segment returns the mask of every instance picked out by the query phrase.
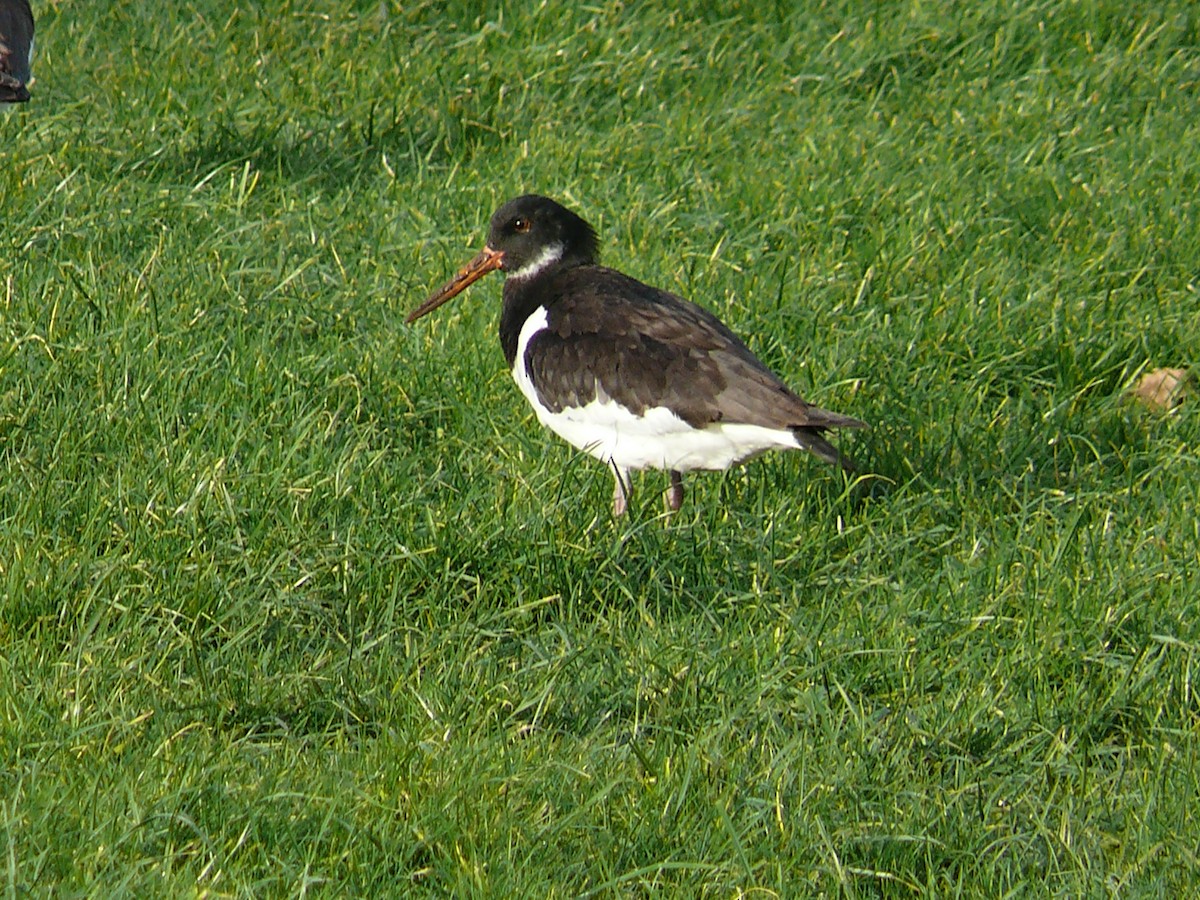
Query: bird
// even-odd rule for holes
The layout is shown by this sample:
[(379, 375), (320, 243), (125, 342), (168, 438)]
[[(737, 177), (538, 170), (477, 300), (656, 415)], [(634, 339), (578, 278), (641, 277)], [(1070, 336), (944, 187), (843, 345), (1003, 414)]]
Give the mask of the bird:
[(24, 102), (30, 99), (28, 87), (32, 77), (31, 70), (34, 41), (34, 18), (28, 0), (0, 0), (0, 106)]
[(831, 429), (868, 427), (862, 421), (809, 404), (787, 386), (713, 313), (686, 299), (599, 264), (597, 233), (584, 219), (551, 198), (528, 193), (505, 203), (493, 214), (484, 248), (406, 317), (408, 325), (436, 309), (488, 273), (499, 270), (505, 274), (499, 326), (500, 343), (515, 382), (533, 408), (540, 423), (577, 448), (605, 463), (614, 474), (613, 515), (624, 515), (630, 498), (632, 470), (659, 469), (669, 472), (668, 509), (675, 512), (683, 505), (683, 471), (723, 470), (772, 449), (803, 449), (851, 474), (857, 468), (823, 436)]

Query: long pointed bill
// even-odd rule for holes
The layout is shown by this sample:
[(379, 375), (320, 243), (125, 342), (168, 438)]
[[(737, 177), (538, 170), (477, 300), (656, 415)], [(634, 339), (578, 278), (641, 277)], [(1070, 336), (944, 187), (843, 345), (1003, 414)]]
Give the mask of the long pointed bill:
[(483, 276), (502, 266), (504, 255), (502, 251), (498, 251), (485, 246), (483, 250), (462, 268), (448, 281), (415, 310), (408, 315), (405, 322), (410, 323), (427, 314), (454, 297)]

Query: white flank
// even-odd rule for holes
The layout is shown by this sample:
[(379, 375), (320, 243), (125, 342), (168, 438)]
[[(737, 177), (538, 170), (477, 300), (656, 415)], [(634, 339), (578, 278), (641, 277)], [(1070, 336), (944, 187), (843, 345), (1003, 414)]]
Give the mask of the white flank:
[(527, 371), (525, 361), (527, 349), (534, 336), (547, 326), (547, 311), (540, 306), (524, 323), (519, 336), (513, 376), (522, 393), (533, 407), (540, 422), (572, 445), (608, 464), (613, 464), (622, 469), (721, 470), (772, 449), (797, 449), (799, 445), (790, 431), (745, 424), (721, 423), (697, 430), (665, 407), (652, 407), (638, 417), (611, 398), (596, 383), (596, 399), (581, 407), (571, 407), (555, 413), (542, 404)]
[(560, 243), (545, 246), (540, 255), (514, 272), (507, 274), (507, 278), (519, 280), (532, 277), (561, 259), (565, 249), (564, 245)]
[(513, 377), (522, 393), (535, 410), (541, 421), (544, 409), (538, 398), (536, 390), (528, 374), (525, 361), (528, 345), (535, 335), (546, 328), (548, 324), (548, 315), (545, 307), (538, 307), (523, 323), (518, 339), (518, 345), (512, 371)]

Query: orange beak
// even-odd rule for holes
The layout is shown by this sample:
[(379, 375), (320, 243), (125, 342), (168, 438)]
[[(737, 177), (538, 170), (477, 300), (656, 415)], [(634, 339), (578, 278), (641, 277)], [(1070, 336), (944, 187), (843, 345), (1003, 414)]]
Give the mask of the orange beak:
[(486, 247), (462, 268), (445, 284), (416, 309), (407, 316), (405, 323), (409, 324), (432, 311), (460, 293), (473, 283), (492, 271), (501, 268), (504, 257), (503, 252)]

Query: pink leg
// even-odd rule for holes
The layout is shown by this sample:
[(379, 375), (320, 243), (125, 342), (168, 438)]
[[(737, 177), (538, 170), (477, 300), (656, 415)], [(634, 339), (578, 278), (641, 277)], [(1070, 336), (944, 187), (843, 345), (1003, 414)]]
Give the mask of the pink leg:
[(613, 498), (613, 517), (620, 517), (625, 513), (631, 485), (628, 470), (622, 470), (613, 463), (612, 467), (615, 479), (615, 484)]
[(670, 470), (670, 487), (666, 499), (669, 510), (673, 511), (677, 511), (681, 508), (684, 495), (681, 472), (674, 470)]

